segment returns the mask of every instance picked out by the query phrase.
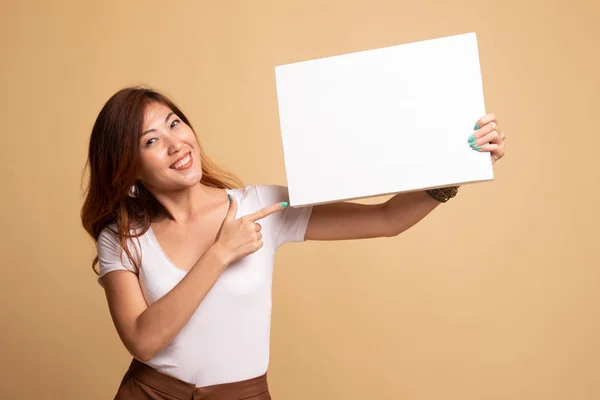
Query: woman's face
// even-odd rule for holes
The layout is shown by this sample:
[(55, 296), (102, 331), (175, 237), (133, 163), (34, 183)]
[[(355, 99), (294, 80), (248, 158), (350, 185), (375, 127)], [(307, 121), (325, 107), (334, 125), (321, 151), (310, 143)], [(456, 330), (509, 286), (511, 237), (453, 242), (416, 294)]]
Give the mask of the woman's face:
[(153, 102), (146, 107), (142, 133), (139, 140), (141, 163), (138, 173), (138, 177), (149, 190), (156, 192), (165, 192), (183, 189), (198, 184), (202, 176), (199, 148), (195, 135), (191, 128), (186, 124), (164, 104)]

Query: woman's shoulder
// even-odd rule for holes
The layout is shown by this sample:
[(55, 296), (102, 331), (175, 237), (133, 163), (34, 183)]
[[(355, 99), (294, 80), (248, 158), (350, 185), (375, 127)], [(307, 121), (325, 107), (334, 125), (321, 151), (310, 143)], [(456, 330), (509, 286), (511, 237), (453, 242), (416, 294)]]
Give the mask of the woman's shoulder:
[[(99, 236), (97, 242), (100, 244), (106, 244), (110, 243), (115, 244), (120, 244), (120, 239), (118, 221), (115, 221), (108, 224), (100, 231)], [(145, 236), (143, 231), (143, 227), (133, 228), (135, 227), (130, 227), (128, 231), (128, 236), (136, 237), (141, 236)], [(129, 242), (132, 238), (126, 237), (125, 242)]]
[(114, 240), (114, 238), (118, 238), (118, 226), (117, 222), (113, 222), (108, 224), (100, 231), (98, 241), (102, 239), (107, 240)]

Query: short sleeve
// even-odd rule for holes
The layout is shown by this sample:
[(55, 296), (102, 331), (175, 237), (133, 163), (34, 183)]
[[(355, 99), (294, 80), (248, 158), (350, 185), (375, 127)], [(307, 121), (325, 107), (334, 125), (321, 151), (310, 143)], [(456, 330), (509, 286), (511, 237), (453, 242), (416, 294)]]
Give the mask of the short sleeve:
[[(286, 243), (291, 242), (300, 242), (305, 240), (305, 234), (312, 211), (312, 206), (298, 207), (288, 207), (282, 211), (272, 214), (268, 217), (270, 228), (274, 241), (274, 248), (277, 248)], [(282, 202), (289, 202), (289, 194), (287, 186), (273, 185), (257, 185), (256, 187), (258, 196), (261, 204), (265, 207)]]
[[(127, 254), (123, 251), (118, 239), (118, 235), (108, 227), (105, 227), (100, 234), (97, 241), (97, 246), (99, 270), (98, 278), (100, 278), (109, 272), (117, 270), (128, 270), (135, 273), (135, 268), (132, 264)], [(133, 252), (131, 256), (135, 256), (135, 252)]]

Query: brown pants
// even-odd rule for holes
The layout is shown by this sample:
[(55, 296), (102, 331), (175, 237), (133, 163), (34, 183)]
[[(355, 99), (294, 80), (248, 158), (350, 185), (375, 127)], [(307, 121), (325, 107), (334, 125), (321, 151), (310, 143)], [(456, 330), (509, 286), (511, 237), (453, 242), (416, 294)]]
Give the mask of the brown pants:
[(161, 373), (134, 358), (123, 379), (114, 400), (246, 400), (271, 400), (266, 379), (266, 374), (252, 379), (236, 382), (201, 387), (197, 387), (193, 384)]

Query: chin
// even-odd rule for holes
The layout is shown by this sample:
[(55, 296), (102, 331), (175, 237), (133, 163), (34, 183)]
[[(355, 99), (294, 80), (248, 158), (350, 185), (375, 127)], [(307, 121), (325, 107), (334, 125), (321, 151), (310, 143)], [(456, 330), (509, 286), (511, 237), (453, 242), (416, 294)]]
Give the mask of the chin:
[(194, 174), (190, 176), (186, 177), (185, 182), (185, 186), (188, 187), (192, 187), (200, 183), (202, 177), (202, 173), (201, 172), (198, 174)]

